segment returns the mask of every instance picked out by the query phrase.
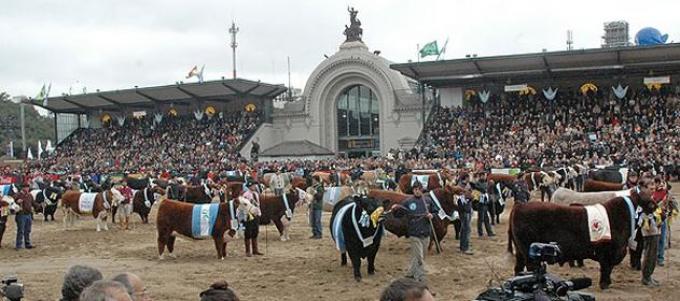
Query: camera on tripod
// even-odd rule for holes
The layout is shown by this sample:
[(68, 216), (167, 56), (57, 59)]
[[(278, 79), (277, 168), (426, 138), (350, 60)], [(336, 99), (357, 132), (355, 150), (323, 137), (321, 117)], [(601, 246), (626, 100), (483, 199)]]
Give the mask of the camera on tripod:
[(593, 295), (576, 291), (589, 287), (592, 283), (591, 278), (577, 278), (566, 281), (555, 275), (547, 273), (547, 264), (552, 264), (556, 263), (561, 254), (559, 246), (555, 243), (546, 244), (544, 243), (531, 243), (529, 250), (529, 262), (536, 267), (534, 271), (525, 273), (511, 278), (506, 281), (499, 287), (490, 288), (478, 296), (474, 301), (518, 301), (541, 300), (550, 301), (557, 300), (580, 301), (596, 301)]
[(17, 277), (13, 275), (9, 276), (5, 276), (0, 282), (1, 287), (0, 288), (0, 297), (4, 297), (6, 299), (10, 301), (20, 301), (23, 297), (23, 284), (19, 283)]

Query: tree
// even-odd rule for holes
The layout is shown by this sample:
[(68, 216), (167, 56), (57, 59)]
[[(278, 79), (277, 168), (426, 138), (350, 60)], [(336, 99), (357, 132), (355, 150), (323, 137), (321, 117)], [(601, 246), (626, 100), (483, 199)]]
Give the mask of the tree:
[[(3, 156), (6, 148), (10, 141), (14, 141), (15, 156), (19, 156), (21, 149), (21, 143), (20, 104), (12, 101), (10, 95), (5, 92), (0, 92), (0, 144), (2, 151), (1, 156)], [(43, 147), (46, 140), (54, 140), (54, 122), (52, 117), (41, 116), (32, 105), (26, 105), (25, 110), (25, 130), (27, 147), (31, 147), (35, 155), (37, 148), (38, 140), (43, 141)]]

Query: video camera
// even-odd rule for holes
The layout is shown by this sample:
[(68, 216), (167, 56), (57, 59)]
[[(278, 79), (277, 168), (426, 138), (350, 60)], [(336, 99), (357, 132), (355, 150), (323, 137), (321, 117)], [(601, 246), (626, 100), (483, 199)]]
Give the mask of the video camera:
[(557, 300), (580, 301), (595, 301), (595, 296), (577, 291), (591, 286), (592, 282), (591, 278), (577, 278), (566, 281), (555, 275), (546, 273), (546, 263), (551, 264), (556, 263), (561, 253), (559, 246), (555, 243), (546, 244), (542, 243), (531, 243), (529, 250), (529, 261), (533, 264), (539, 265), (536, 270), (532, 272), (526, 272), (520, 275), (513, 277), (506, 281), (499, 287), (489, 288), (477, 297), (474, 301), (522, 301), (537, 300), (552, 301)]
[(21, 300), (24, 296), (23, 295), (23, 284), (19, 283), (17, 276), (5, 276), (0, 282), (1, 287), (0, 288), (0, 297), (4, 297), (6, 299), (10, 301), (17, 301)]

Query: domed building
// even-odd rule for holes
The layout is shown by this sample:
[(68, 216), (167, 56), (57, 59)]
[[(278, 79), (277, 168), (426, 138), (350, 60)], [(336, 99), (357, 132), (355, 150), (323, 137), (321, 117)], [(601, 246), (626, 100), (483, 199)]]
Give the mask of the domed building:
[[(368, 156), (387, 152), (393, 148), (413, 147), (421, 131), (426, 108), (430, 108), (433, 97), (432, 93), (426, 90), (423, 94), (418, 93), (417, 83), (394, 70), (390, 69), (391, 61), (379, 55), (378, 51), (372, 53), (362, 39), (362, 30), (355, 10), (350, 10), (351, 24), (345, 31), (346, 40), (340, 45), (337, 52), (320, 63), (310, 75), (306, 83), (302, 97), (292, 102), (286, 103), (283, 109), (275, 109), (272, 115), (272, 123), (263, 125), (254, 136), (264, 151), (260, 154), (261, 159), (275, 159), (268, 156), (267, 149), (276, 149), (279, 159), (305, 156), (304, 149), (298, 150), (293, 147), (289, 147), (290, 156), (281, 156), (281, 148), (276, 146), (285, 142), (289, 146), (291, 141), (307, 141), (303, 144), (315, 144), (331, 153), (352, 157)], [(241, 154), (249, 158), (250, 145), (246, 145)]]

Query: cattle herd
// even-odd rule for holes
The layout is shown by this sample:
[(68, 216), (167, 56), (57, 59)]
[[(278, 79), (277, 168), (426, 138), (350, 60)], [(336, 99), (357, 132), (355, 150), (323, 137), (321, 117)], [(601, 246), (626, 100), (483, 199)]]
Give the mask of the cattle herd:
[[(619, 167), (588, 168), (581, 165), (550, 170), (529, 170), (516, 174), (493, 172), (474, 172), (466, 170), (412, 170), (398, 178), (391, 175), (381, 178), (382, 170), (367, 171), (352, 175), (339, 171), (309, 171), (304, 174), (282, 173), (286, 187), (284, 194), (276, 195), (269, 186), (272, 174), (263, 174), (257, 179), (241, 176), (222, 178), (191, 179), (192, 185), (179, 178), (156, 178), (148, 175), (101, 183), (87, 182), (67, 188), (59, 181), (41, 184), (41, 189), (33, 190), (35, 212), (43, 215), (44, 221), (53, 221), (56, 210), (63, 210), (64, 228), (72, 227), (76, 219), (91, 216), (97, 221), (96, 231), (108, 230), (107, 216), (111, 215), (113, 223), (121, 205), (131, 204), (132, 211), (140, 216), (143, 223), (148, 223), (152, 206), (158, 206), (156, 219), (158, 255), (161, 260), (165, 252), (174, 257), (177, 234), (193, 239), (213, 239), (218, 259), (224, 259), (227, 254), (227, 243), (239, 235), (235, 212), (243, 203), (244, 182), (255, 180), (259, 183), (261, 216), (260, 225), (275, 224), (282, 241), (288, 241), (292, 215), (310, 203), (318, 192), (310, 186), (318, 182), (324, 183), (324, 211), (331, 213), (329, 228), (336, 247), (340, 252), (341, 264), (345, 265), (349, 255), (355, 279), (361, 280), (361, 258), (368, 259), (368, 274), (375, 274), (375, 262), (382, 238), (387, 231), (399, 237), (406, 236), (408, 220), (388, 209), (412, 197), (412, 184), (419, 180), (427, 191), (425, 195), (432, 199), (438, 213), (432, 219), (433, 233), (430, 248), (442, 241), (449, 232), (449, 225), (453, 224), (454, 237), (458, 238), (460, 229), (458, 200), (462, 198), (478, 202), (481, 195), (490, 196), (492, 201), (489, 212), (492, 223), (500, 223), (502, 214), (509, 215), (507, 250), (515, 255), (515, 273), (536, 268), (528, 259), (529, 246), (536, 242), (546, 243), (557, 242), (563, 252), (557, 262), (562, 263), (590, 259), (600, 263), (600, 286), (603, 290), (612, 284), (610, 273), (626, 256), (629, 240), (635, 233), (635, 212), (652, 210), (650, 192), (636, 186), (642, 175)], [(593, 205), (604, 212), (608, 233), (603, 239), (592, 239), (590, 216)], [(14, 210), (11, 197), (18, 189), (10, 187), (2, 198)], [(529, 202), (533, 190), (541, 194), (540, 201)], [(130, 196), (122, 194), (123, 184), (133, 189)], [(488, 182), (482, 190), (476, 184), (480, 181)], [(510, 210), (504, 210), (507, 204), (514, 204)]]

